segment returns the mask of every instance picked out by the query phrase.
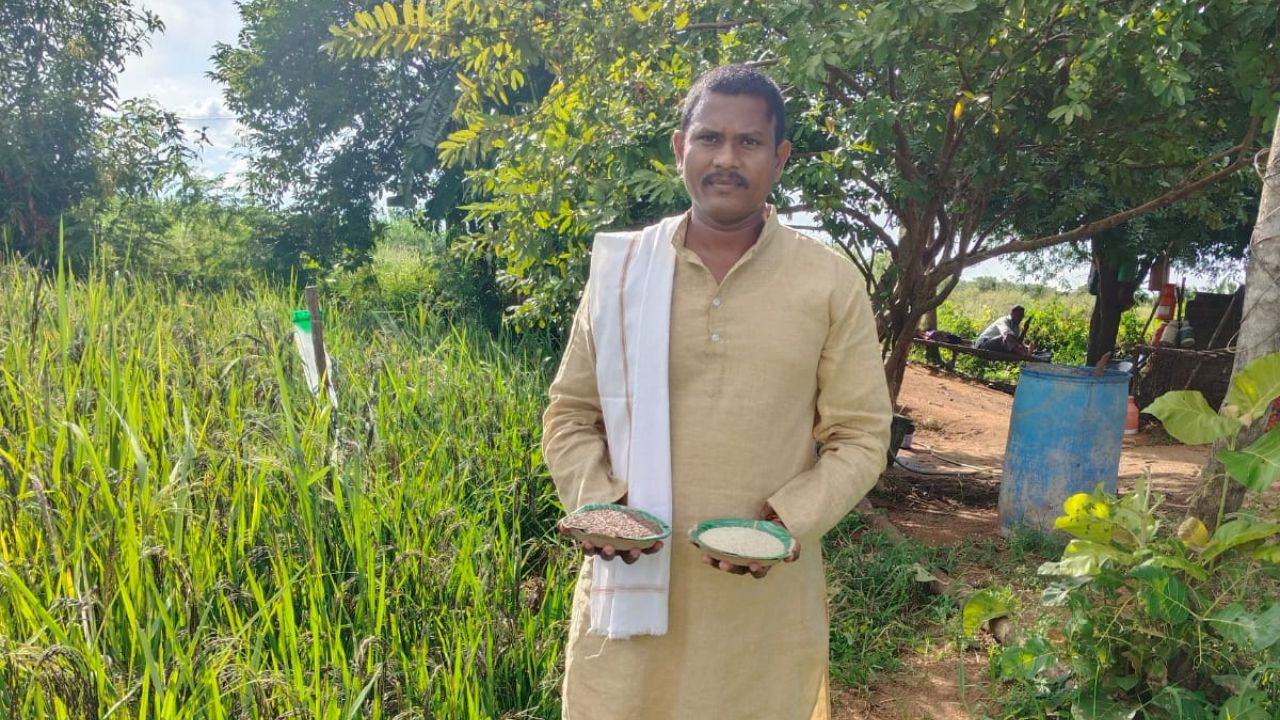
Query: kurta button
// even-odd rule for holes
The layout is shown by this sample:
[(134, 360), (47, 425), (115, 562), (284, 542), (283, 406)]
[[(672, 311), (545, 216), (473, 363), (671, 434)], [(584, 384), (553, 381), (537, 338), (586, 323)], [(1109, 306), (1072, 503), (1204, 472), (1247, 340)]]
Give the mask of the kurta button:
[(711, 339), (713, 343), (718, 343), (721, 339), (719, 333), (714, 333), (716, 334), (712, 334)]
[(712, 301), (712, 305), (718, 308), (721, 304), (721, 300), (719, 297), (715, 297)]

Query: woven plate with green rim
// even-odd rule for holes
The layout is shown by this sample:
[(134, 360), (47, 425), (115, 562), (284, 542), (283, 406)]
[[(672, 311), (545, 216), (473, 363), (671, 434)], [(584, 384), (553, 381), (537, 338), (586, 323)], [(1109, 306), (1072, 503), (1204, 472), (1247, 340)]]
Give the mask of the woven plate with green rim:
[[(563, 519), (561, 523), (568, 531), (571, 536), (581, 542), (586, 542), (598, 547), (610, 545), (619, 551), (649, 548), (659, 541), (669, 538), (671, 534), (671, 528), (666, 522), (654, 515), (638, 508), (612, 503), (590, 503), (583, 506)], [(659, 532), (642, 538), (619, 538), (589, 532), (571, 527), (572, 518), (580, 514), (597, 510), (617, 510), (654, 525), (659, 528)]]
[[(766, 567), (786, 559), (792, 554), (795, 546), (795, 539), (785, 528), (773, 522), (748, 518), (717, 518), (702, 522), (693, 528), (689, 534), (690, 540), (705, 553), (714, 559), (722, 560), (738, 565), (747, 565), (753, 562)], [(748, 527), (764, 532), (783, 542), (784, 550), (781, 554), (768, 557), (750, 557), (738, 555), (709, 545), (702, 541), (702, 534), (711, 529), (726, 527)]]

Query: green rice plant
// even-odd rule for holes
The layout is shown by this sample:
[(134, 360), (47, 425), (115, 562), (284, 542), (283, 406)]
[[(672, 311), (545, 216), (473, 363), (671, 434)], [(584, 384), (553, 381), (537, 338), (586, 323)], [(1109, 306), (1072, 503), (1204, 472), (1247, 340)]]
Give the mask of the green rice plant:
[(77, 280), (62, 271), (46, 276), (20, 263), (0, 264), (0, 708), (13, 718), (429, 718), (554, 717), (574, 554), (554, 538), (553, 523), (560, 514), (537, 447), (539, 418), (553, 361), (542, 347), (437, 324), (425, 311), (358, 319), (327, 311), (327, 333), (342, 401), (336, 413), (309, 396), (288, 333), (289, 312), (302, 303), (290, 290), (261, 283), (243, 292), (195, 293), (160, 278), (140, 279), (94, 271)]

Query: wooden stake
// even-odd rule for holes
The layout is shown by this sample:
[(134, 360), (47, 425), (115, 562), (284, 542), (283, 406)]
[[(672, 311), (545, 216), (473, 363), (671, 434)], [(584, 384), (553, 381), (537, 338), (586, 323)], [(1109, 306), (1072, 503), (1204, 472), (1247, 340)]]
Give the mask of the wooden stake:
[(327, 369), (327, 358), (324, 345), (323, 326), (318, 301), (317, 290), (315, 286), (306, 286), (304, 290), (305, 299), (309, 313), (312, 339), (321, 396), (326, 396), (329, 385)]

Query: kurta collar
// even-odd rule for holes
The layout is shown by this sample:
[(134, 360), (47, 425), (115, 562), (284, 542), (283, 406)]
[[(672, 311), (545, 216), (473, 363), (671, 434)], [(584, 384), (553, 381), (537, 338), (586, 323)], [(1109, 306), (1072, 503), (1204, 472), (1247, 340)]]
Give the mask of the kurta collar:
[[(756, 241), (744, 254), (740, 262), (750, 257), (776, 237), (783, 227), (779, 219), (776, 207), (771, 204), (765, 204), (765, 222)], [(691, 213), (691, 209), (685, 213), (681, 223), (672, 237), (671, 242), (678, 252), (686, 251), (686, 239)]]

